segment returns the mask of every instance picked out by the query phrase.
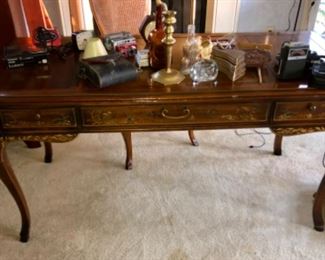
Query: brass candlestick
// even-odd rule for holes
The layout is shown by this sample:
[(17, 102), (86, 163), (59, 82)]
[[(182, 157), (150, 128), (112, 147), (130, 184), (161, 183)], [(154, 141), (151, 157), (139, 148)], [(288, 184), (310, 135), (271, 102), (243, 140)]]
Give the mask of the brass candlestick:
[(174, 26), (173, 26), (176, 22), (176, 17), (175, 19), (176, 12), (171, 10), (163, 13), (165, 19), (164, 24), (165, 22), (165, 32), (166, 36), (164, 37), (162, 41), (166, 46), (166, 50), (167, 68), (161, 70), (157, 72), (152, 75), (152, 80), (160, 83), (164, 85), (169, 85), (178, 84), (184, 80), (185, 76), (182, 74), (177, 70), (171, 68), (172, 54), (172, 48), (176, 41), (173, 37), (174, 30)]

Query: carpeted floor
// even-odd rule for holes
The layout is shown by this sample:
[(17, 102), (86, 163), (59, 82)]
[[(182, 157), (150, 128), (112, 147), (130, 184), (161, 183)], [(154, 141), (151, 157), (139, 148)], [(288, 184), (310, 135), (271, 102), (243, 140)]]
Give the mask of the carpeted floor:
[[(183, 260), (194, 259), (325, 259), (325, 233), (313, 231), (312, 216), (312, 197), (325, 171), (322, 165), (322, 159), (325, 148), (325, 137), (323, 133), (284, 138), (283, 155), (279, 157), (272, 154), (273, 135), (266, 135), (266, 145), (258, 149), (249, 149), (248, 145), (259, 145), (262, 141), (259, 135), (237, 136), (232, 129), (215, 131), (196, 131), (200, 147), (192, 147), (189, 143), (186, 132), (138, 133), (133, 134), (134, 148), (134, 166), (132, 171), (124, 171), (124, 145), (120, 134), (93, 134), (81, 135), (72, 142), (64, 144), (54, 144), (54, 160), (52, 164), (43, 164), (43, 149), (27, 150), (22, 142), (11, 143), (8, 149), (9, 157), (29, 203), (32, 219), (31, 240), (26, 245), (18, 242), (20, 215), (13, 200), (1, 182), (0, 187), (0, 259), (59, 259), (106, 259), (149, 259)], [(252, 130), (238, 130), (242, 134)]]

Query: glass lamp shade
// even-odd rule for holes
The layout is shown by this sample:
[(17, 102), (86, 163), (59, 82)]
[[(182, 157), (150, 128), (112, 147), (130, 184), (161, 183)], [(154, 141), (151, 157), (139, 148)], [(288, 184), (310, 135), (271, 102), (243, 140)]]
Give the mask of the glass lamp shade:
[(93, 58), (96, 57), (103, 56), (107, 55), (107, 52), (105, 48), (103, 43), (100, 38), (94, 37), (89, 39), (86, 45), (83, 56), (83, 59)]

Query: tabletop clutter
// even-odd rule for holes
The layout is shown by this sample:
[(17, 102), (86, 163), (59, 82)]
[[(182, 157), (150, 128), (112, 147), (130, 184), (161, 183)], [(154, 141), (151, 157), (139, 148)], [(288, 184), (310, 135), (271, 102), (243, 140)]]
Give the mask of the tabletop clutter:
[[(96, 86), (101, 88), (136, 79), (138, 74), (145, 68), (150, 67), (152, 74), (151, 79), (165, 85), (179, 84), (187, 74), (192, 80), (194, 85), (203, 82), (211, 81), (215, 83), (219, 72), (223, 73), (230, 81), (234, 82), (245, 76), (247, 70), (252, 69), (256, 70), (256, 82), (263, 83), (263, 70), (271, 61), (272, 44), (249, 42), (236, 42), (236, 38), (232, 33), (219, 37), (214, 35), (196, 34), (194, 24), (188, 24), (187, 37), (183, 46), (181, 64), (180, 68), (172, 68), (172, 48), (176, 41), (173, 37), (173, 27), (176, 23), (175, 12), (167, 9), (167, 5), (162, 0), (156, 0), (156, 9), (154, 13), (145, 17), (138, 30), (146, 43), (145, 49), (139, 49), (136, 38), (128, 32), (116, 32), (102, 37), (96, 36), (94, 31), (81, 31), (73, 33), (71, 48), (75, 51), (85, 52), (80, 54), (80, 75), (82, 79), (87, 79)], [(309, 46), (298, 43), (284, 43), (279, 52), (277, 74), (279, 80), (295, 79), (306, 73), (306, 68), (313, 79), (309, 82), (325, 85), (325, 63), (320, 55), (313, 56), (309, 50)], [(35, 42), (34, 48), (20, 48), (16, 46), (7, 46), (4, 51), (4, 59), (8, 68), (22, 67), (31, 64), (47, 64), (49, 50), (54, 47), (51, 38), (44, 37), (52, 32), (46, 33), (43, 29), (44, 40), (40, 46)]]
[[(88, 32), (77, 33), (79, 40), (74, 37), (74, 41), (81, 42), (84, 47), (84, 54), (81, 54), (80, 66), (81, 70), (80, 74), (82, 78), (87, 79), (96, 86), (101, 88), (135, 79), (142, 69), (150, 67), (152, 74), (151, 79), (164, 85), (180, 84), (187, 75), (191, 78), (194, 85), (204, 82), (212, 82), (217, 83), (216, 78), (220, 72), (226, 75), (231, 81), (235, 81), (243, 77), (246, 73), (247, 57), (246, 52), (237, 48), (235, 38), (230, 34), (220, 38), (213, 38), (209, 36), (201, 35), (196, 34), (194, 22), (188, 25), (187, 36), (182, 49), (181, 67), (177, 68), (172, 68), (172, 48), (176, 41), (173, 37), (173, 27), (177, 21), (175, 17), (176, 13), (171, 10), (167, 10), (167, 6), (162, 0), (156, 0), (156, 8), (154, 14), (145, 17), (139, 29), (140, 34), (144, 39), (146, 45), (144, 49), (139, 49), (135, 37), (127, 32), (119, 32), (107, 35), (101, 40), (103, 44), (97, 41), (100, 39)], [(257, 67), (262, 68), (264, 64), (255, 64)], [(97, 44), (92, 43), (96, 40)], [(117, 53), (122, 55), (113, 55)], [(102, 50), (106, 48), (106, 52)]]
[[(259, 56), (264, 56), (271, 57), (267, 50), (260, 50), (252, 55), (251, 47), (245, 50), (240, 50), (236, 44), (235, 38), (230, 34), (220, 38), (214, 38), (196, 34), (194, 24), (189, 24), (188, 29), (187, 36), (182, 49), (183, 50), (180, 68), (172, 68), (172, 48), (176, 41), (173, 37), (173, 27), (176, 22), (175, 12), (167, 10), (167, 6), (162, 0), (156, 0), (156, 9), (153, 15), (146, 16), (139, 29), (140, 34), (144, 39), (146, 45), (144, 49), (139, 49), (133, 36), (127, 32), (122, 32), (106, 35), (103, 40), (105, 46), (109, 54), (103, 54), (100, 62), (94, 63), (94, 59), (89, 60), (85, 59), (81, 61), (84, 77), (88, 79), (99, 87), (106, 87), (118, 83), (134, 79), (143, 69), (150, 67), (153, 72), (151, 76), (153, 80), (165, 85), (178, 84), (188, 75), (192, 80), (194, 85), (204, 82), (211, 81), (215, 83), (219, 72), (225, 74), (231, 81), (235, 81), (245, 76), (246, 71), (246, 67), (256, 67), (260, 69), (271, 59), (263, 59)], [(129, 61), (129, 66), (119, 67), (114, 70), (112, 59), (115, 60), (115, 66), (120, 66), (122, 59), (125, 66)], [(123, 55), (112, 57), (111, 52), (117, 52)], [(85, 51), (86, 53), (91, 40), (86, 44)], [(259, 82), (262, 82), (261, 77), (261, 73), (259, 73)], [(124, 68), (128, 70), (128, 73), (123, 72)], [(95, 79), (95, 77), (104, 77), (100, 78)], [(105, 70), (108, 75), (105, 75)]]

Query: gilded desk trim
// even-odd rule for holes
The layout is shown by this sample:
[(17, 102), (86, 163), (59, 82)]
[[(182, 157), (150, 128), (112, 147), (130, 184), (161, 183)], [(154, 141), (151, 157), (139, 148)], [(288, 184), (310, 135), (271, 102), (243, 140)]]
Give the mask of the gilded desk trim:
[(58, 143), (62, 143), (71, 141), (75, 139), (78, 135), (79, 134), (54, 134), (52, 135), (26, 135), (10, 136), (6, 136), (0, 137), (0, 142), (17, 141), (37, 141), (41, 142)]
[(325, 126), (315, 126), (313, 127), (295, 127), (297, 128), (291, 127), (281, 127), (275, 128), (277, 127), (271, 128), (270, 128), (273, 133), (277, 135), (285, 136), (298, 135), (311, 133), (316, 132), (325, 131)]

